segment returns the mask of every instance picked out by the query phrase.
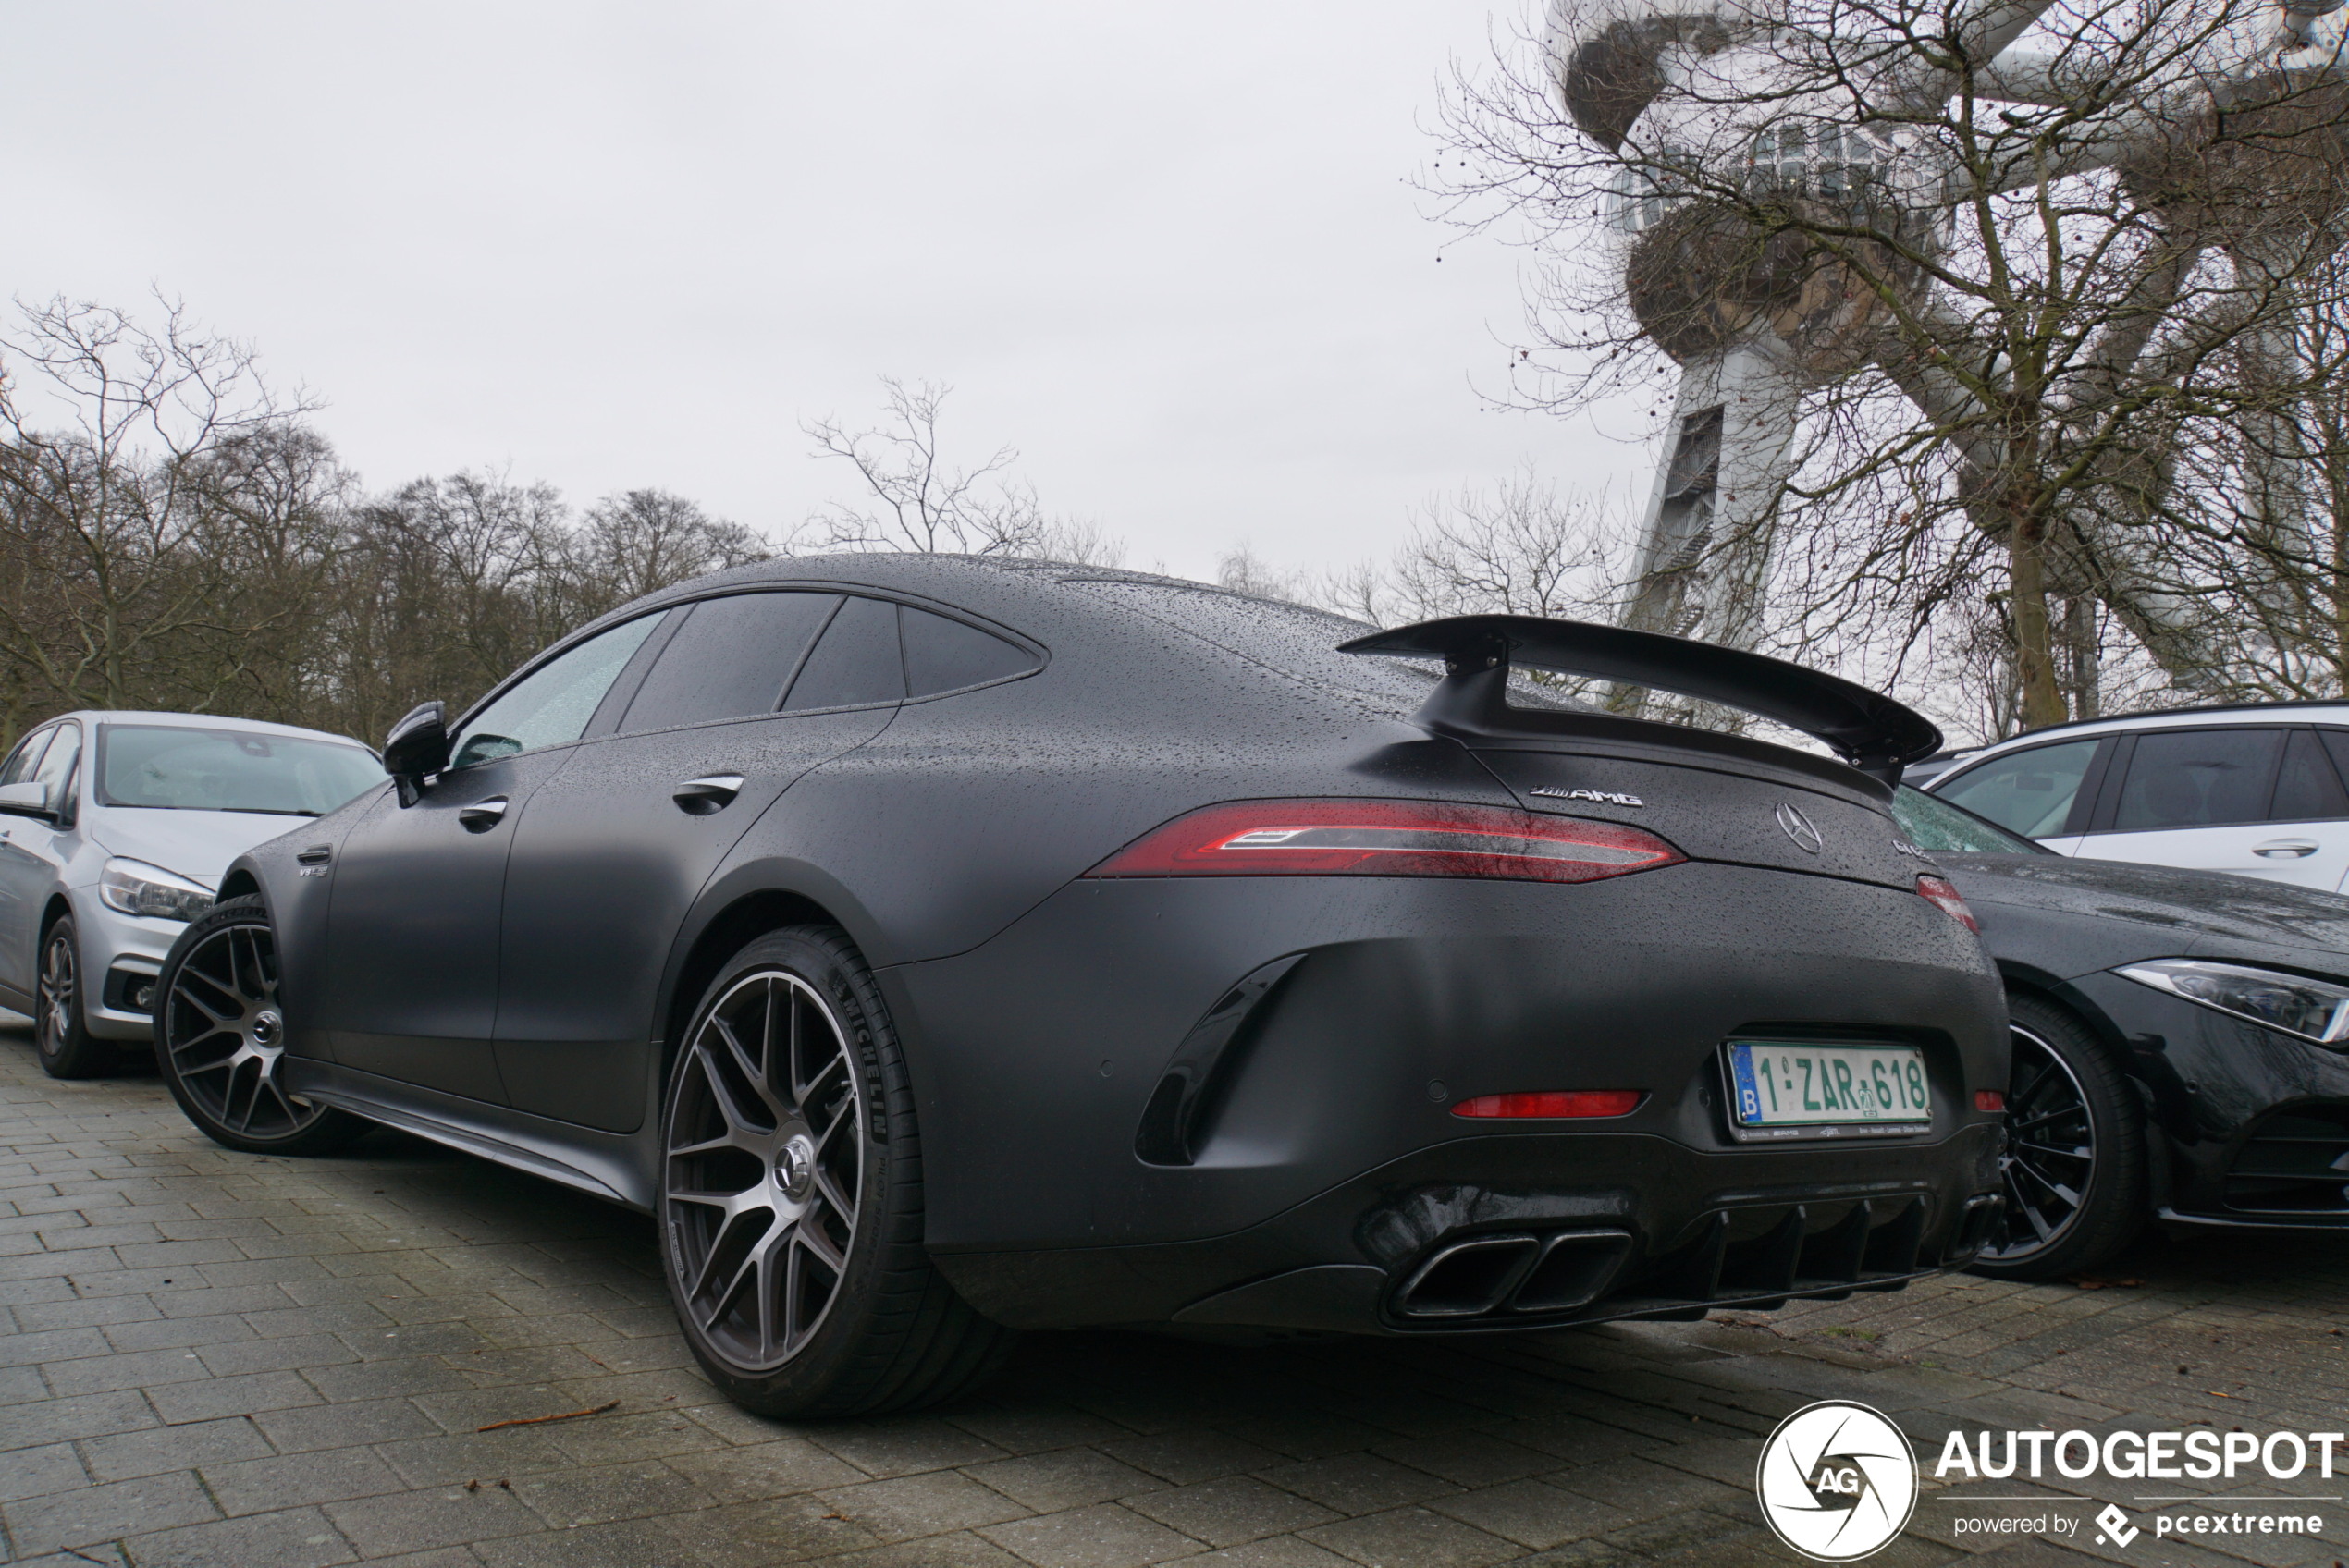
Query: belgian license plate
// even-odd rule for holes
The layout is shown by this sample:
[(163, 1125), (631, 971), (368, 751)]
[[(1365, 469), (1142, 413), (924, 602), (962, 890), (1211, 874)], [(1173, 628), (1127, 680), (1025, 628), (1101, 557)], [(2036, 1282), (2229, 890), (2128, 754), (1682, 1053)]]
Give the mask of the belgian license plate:
[(1923, 1052), (1916, 1047), (1773, 1041), (1730, 1042), (1726, 1046), (1732, 1133), (1742, 1139), (1907, 1134), (1928, 1130), (1932, 1117), (1930, 1080)]

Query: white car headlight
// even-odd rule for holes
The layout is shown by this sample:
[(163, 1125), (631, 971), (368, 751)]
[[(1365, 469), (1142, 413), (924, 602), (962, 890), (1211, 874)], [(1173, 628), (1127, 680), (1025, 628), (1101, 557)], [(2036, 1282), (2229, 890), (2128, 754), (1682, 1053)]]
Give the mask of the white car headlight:
[(215, 901), (213, 891), (190, 879), (149, 864), (125, 858), (113, 858), (105, 864), (99, 881), (100, 898), (108, 907), (128, 914), (185, 922), (191, 921), (207, 912)]
[(2179, 959), (2156, 961), (2120, 968), (2117, 974), (2218, 1011), (2320, 1044), (2340, 1045), (2349, 1041), (2349, 986), (2294, 974), (2234, 964)]

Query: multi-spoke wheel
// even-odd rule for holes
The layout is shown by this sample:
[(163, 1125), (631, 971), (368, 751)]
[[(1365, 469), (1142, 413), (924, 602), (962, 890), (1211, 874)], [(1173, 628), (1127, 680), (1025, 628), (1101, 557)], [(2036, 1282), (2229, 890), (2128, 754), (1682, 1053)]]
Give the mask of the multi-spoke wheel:
[(972, 1312), (936, 1272), (922, 1246), (919, 1145), (903, 1060), (872, 976), (843, 934), (828, 926), (802, 926), (756, 938), (732, 958), (706, 990), (671, 1066), (661, 1129), (660, 1235), (672, 1299), (696, 1359), (736, 1402), (765, 1414), (793, 1416), (854, 1415), (930, 1403), (960, 1393), (994, 1368), (1013, 1336)]
[(2006, 1143), (1999, 1158), (2005, 1202), (2002, 1225), (1973, 1267), (1981, 1272), (2019, 1279), (2058, 1278), (2106, 1261), (2132, 1239), (2143, 1222), (2146, 1204), (2143, 1121), (2135, 1095), (2109, 1057), (2074, 1016), (2032, 996), (2011, 997), (2012, 1059), (2007, 1099)]
[(369, 1125), (360, 1119), (304, 1098), (285, 1084), (286, 1026), (278, 998), (278, 969), (274, 934), (258, 898), (224, 902), (197, 921), (175, 946), (158, 980), (155, 1022), (156, 1057), (163, 1077), (183, 1109), (204, 1133), (228, 1146), (252, 1152), (323, 1153), (350, 1142)]
[(841, 1023), (830, 1007), (800, 977), (778, 967), (744, 974), (705, 1014), (684, 1054), (667, 1135), (666, 1195), (680, 1297), (702, 1334), (743, 1371), (778, 1367), (806, 1345), (839, 1292), (856, 1231), (865, 1149), (862, 1098)]
[(35, 976), (34, 1017), (37, 1055), (45, 1072), (54, 1077), (70, 1079), (103, 1075), (114, 1063), (112, 1045), (88, 1032), (83, 1013), (78, 931), (71, 916), (61, 916), (49, 926), (43, 937)]

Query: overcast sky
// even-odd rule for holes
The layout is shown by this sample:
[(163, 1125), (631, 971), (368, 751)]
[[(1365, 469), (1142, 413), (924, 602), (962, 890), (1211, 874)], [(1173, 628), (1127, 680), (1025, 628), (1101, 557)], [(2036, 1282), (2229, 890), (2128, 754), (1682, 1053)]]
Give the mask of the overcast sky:
[(1438, 80), (1451, 57), (1483, 55), (1490, 15), (1514, 19), (1515, 0), (1138, 5), (1113, 0), (903, 0), (897, 4), (356, 3), (319, 0), (18, 4), (0, 8), (0, 115), (16, 195), (0, 235), (8, 292), (132, 303), (155, 284), (328, 402), (319, 422), (372, 486), (484, 464), (558, 484), (576, 501), (646, 484), (675, 489), (761, 530), (782, 530), (854, 483), (808, 457), (803, 417), (868, 414), (882, 374), (952, 383), (948, 442), (972, 461), (1010, 442), (1047, 508), (1092, 519), (1131, 542), (1133, 563), (1203, 575), (1242, 541), (1275, 562), (1345, 561), (1390, 549), (1415, 501), (1528, 461), (1578, 486), (1632, 475), (1643, 455), (1578, 423), (1484, 409), (1474, 386), (1497, 387), (1520, 322), (1519, 252), (1436, 225), (1410, 180), (1433, 155)]

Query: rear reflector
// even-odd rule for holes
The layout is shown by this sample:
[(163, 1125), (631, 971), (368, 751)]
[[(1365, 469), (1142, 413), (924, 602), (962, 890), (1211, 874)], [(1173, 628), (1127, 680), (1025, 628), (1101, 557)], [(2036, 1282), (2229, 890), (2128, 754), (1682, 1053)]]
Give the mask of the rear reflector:
[(1096, 878), (1216, 876), (1356, 876), (1491, 878), (1576, 883), (1603, 879), (1679, 863), (1686, 857), (1664, 840), (1638, 827), (1450, 802), (1398, 801), (1274, 801), (1228, 802), (1193, 812), (1148, 833), (1084, 875)]
[(1979, 933), (1981, 927), (1956, 887), (1939, 876), (1925, 876), (1917, 878), (1916, 892), (1971, 930)]
[(1617, 1117), (1634, 1110), (1644, 1095), (1639, 1090), (1527, 1092), (1488, 1095), (1461, 1101), (1452, 1108), (1452, 1115), (1472, 1118), (1553, 1119)]
[(1977, 1090), (1974, 1096), (1974, 1109), (1979, 1112), (2003, 1112), (2005, 1109), (2005, 1097), (2002, 1092), (1995, 1090)]

